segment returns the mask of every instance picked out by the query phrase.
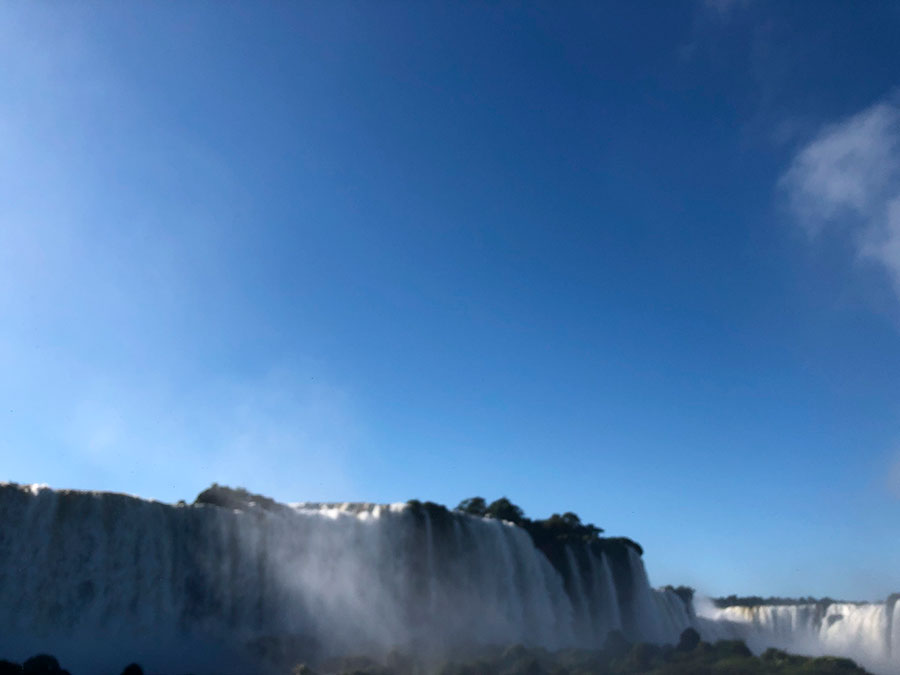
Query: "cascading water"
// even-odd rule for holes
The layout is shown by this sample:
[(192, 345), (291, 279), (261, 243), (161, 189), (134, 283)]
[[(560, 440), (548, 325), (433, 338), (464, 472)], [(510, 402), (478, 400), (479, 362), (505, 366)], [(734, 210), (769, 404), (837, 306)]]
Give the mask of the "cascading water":
[(745, 640), (752, 650), (759, 652), (771, 646), (795, 653), (810, 655), (837, 655), (852, 658), (865, 668), (877, 673), (893, 674), (900, 673), (900, 603), (890, 599), (887, 603), (826, 603), (782, 605), (736, 606), (708, 609), (700, 613), (704, 618), (724, 626), (731, 625), (734, 635)]
[(693, 604), (670, 589), (652, 590), (638, 550), (610, 539), (598, 547), (578, 541), (556, 552), (540, 551), (526, 530), (501, 521), (401, 505), (242, 505), (241, 509), (209, 505), (169, 505), (118, 494), (52, 490), (46, 487), (0, 484), (0, 657), (21, 660), (39, 651), (54, 653), (75, 672), (117, 673), (127, 661), (137, 660), (157, 672), (258, 673), (265, 659), (310, 660), (350, 654), (386, 655), (391, 649), (436, 656), (483, 644), (600, 648), (610, 630), (622, 630), (629, 639), (672, 644), (689, 625), (708, 639), (743, 638), (758, 652), (772, 645), (800, 653), (846, 655), (878, 673), (900, 673), (900, 601), (884, 603), (710, 608), (695, 612)]
[(424, 654), (484, 644), (600, 647), (610, 629), (622, 628), (631, 639), (674, 640), (689, 617), (685, 610), (673, 618), (661, 610), (637, 552), (623, 545), (598, 554), (587, 545), (573, 545), (564, 550), (567, 567), (560, 572), (538, 548), (526, 531), (509, 523), (444, 511), (441, 517), (403, 505), (303, 505), (233, 509), (209, 505), (169, 505), (118, 494), (65, 491), (6, 484), (0, 488), (0, 657), (20, 660), (37, 651), (51, 651), (77, 671), (115, 672), (132, 659), (160, 671), (250, 672), (244, 660), (261, 651), (295, 650), (313, 659), (342, 654), (385, 655), (392, 647)]
[(591, 557), (592, 584), (594, 588), (595, 602), (601, 607), (601, 611), (605, 610), (609, 615), (597, 625), (607, 630), (620, 630), (622, 626), (621, 613), (619, 607), (619, 602), (614, 582), (605, 556), (601, 555), (598, 565), (596, 556)]

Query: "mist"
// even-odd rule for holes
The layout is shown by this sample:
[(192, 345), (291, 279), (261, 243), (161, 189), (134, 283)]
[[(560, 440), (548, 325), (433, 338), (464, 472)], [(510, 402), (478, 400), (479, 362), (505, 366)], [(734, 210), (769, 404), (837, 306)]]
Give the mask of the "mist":
[(600, 538), (588, 543), (568, 542), (554, 551), (539, 550), (528, 531), (512, 523), (414, 502), (393, 505), (297, 503), (289, 505), (243, 491), (213, 486), (194, 502), (171, 505), (120, 494), (0, 484), (0, 629), (0, 654), (19, 661), (38, 651), (51, 651), (74, 671), (115, 675), (124, 663), (138, 660), (152, 672), (194, 672), (207, 675), (286, 671), (292, 663), (320, 664), (345, 656), (366, 656), (385, 663), (398, 654), (411, 655), (426, 668), (500, 645), (521, 645), (550, 649), (600, 649), (612, 631), (635, 643), (676, 644), (685, 628), (694, 628), (706, 639), (741, 638), (758, 652), (772, 646), (809, 654), (844, 654), (884, 673), (897, 666), (893, 647), (900, 637), (897, 603), (778, 607), (722, 607), (711, 600), (675, 589), (651, 587), (639, 546), (627, 540)]

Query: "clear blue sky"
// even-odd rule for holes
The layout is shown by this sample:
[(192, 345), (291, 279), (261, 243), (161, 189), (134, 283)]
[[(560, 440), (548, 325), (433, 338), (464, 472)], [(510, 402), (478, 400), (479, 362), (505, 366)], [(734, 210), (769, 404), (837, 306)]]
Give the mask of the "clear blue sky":
[(900, 589), (900, 63), (900, 11), (895, 3), (697, 2), (536, 3), (326, 2), (304, 3), (3, 3), (0, 16), (0, 479), (129, 492), (170, 501), (192, 497), (212, 481), (241, 485), (286, 500), (440, 501), (507, 495), (536, 517), (565, 509), (642, 543), (653, 583), (690, 583), (707, 592), (878, 598)]

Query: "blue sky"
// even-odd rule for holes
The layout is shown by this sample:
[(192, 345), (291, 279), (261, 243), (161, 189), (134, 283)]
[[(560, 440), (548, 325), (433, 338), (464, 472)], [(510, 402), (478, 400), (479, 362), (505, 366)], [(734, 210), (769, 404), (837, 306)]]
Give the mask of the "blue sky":
[(881, 598), (900, 589), (900, 71), (896, 41), (900, 12), (894, 4), (720, 2), (600, 3), (6, 3), (0, 10), (0, 479), (129, 492), (165, 500), (190, 499), (212, 481), (241, 485), (286, 500), (400, 501), (415, 497), (453, 504), (470, 495), (509, 496), (534, 517), (565, 509), (642, 543), (653, 583), (689, 583), (707, 592)]

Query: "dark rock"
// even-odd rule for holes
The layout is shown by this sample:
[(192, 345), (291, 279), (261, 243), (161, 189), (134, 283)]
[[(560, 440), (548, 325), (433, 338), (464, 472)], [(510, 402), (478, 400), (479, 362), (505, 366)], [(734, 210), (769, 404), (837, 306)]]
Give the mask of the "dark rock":
[(259, 494), (251, 493), (243, 487), (232, 488), (214, 484), (199, 494), (195, 500), (194, 504), (204, 504), (239, 510), (245, 510), (257, 508), (267, 511), (290, 511), (288, 506), (278, 503), (273, 499)]

